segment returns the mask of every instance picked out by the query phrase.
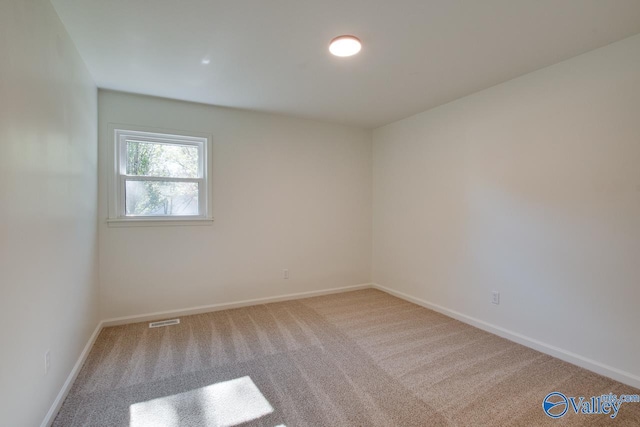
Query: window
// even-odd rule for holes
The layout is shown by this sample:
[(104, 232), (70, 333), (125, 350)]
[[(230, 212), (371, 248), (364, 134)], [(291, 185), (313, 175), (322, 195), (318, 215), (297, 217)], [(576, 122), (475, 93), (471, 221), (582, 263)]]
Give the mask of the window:
[(110, 221), (189, 220), (208, 219), (208, 204), (207, 151), (208, 139), (203, 137), (176, 135), (114, 129), (114, 177), (112, 181)]

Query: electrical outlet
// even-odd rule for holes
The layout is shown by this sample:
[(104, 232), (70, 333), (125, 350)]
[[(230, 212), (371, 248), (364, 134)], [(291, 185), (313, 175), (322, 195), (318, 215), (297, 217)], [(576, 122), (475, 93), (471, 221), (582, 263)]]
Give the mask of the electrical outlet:
[(492, 296), (491, 300), (492, 304), (499, 305), (500, 303), (500, 293), (496, 291), (492, 291)]
[(46, 350), (44, 358), (45, 358), (45, 369), (44, 374), (47, 375), (50, 369), (51, 365), (51, 363), (50, 350)]
[(289, 271), (288, 269), (284, 269), (283, 272), (283, 279), (288, 279), (289, 277)]

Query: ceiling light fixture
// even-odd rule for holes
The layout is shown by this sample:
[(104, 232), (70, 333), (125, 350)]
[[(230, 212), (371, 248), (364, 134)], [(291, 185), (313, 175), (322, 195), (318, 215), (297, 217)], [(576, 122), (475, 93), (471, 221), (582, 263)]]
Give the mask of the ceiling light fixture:
[(206, 58), (203, 58), (201, 62), (203, 65), (207, 65), (210, 64), (210, 59), (208, 57), (204, 57)]
[(360, 52), (361, 48), (361, 41), (357, 37), (350, 35), (341, 35), (331, 40), (329, 47), (329, 51), (334, 55), (340, 57), (347, 57), (352, 56)]

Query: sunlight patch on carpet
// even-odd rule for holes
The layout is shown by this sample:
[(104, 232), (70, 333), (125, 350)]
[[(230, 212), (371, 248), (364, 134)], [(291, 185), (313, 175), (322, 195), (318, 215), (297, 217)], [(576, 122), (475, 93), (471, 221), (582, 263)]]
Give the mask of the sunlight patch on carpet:
[(221, 427), (230, 427), (260, 418), (273, 412), (273, 408), (254, 383), (250, 377), (246, 376), (229, 381), (221, 382), (197, 389), (173, 395), (134, 404), (130, 406), (130, 427), (178, 427), (188, 421), (198, 422), (202, 425)]

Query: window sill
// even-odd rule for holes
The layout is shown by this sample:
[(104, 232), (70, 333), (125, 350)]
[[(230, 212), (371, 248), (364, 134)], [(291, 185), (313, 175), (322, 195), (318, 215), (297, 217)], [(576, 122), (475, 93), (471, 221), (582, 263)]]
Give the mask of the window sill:
[(108, 227), (142, 227), (165, 226), (205, 226), (212, 225), (213, 222), (213, 218), (195, 218), (191, 219), (179, 218), (172, 219), (166, 218), (159, 219), (153, 218), (111, 218), (106, 220)]

